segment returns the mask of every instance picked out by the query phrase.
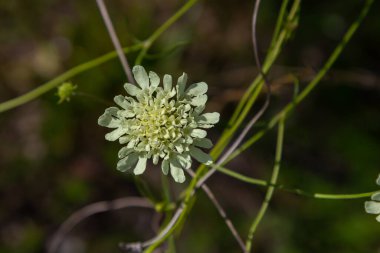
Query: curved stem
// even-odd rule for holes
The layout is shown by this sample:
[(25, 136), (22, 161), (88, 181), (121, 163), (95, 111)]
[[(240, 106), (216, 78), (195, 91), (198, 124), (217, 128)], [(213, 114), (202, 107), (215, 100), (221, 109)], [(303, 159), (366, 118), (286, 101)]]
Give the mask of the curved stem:
[[(109, 53), (92, 60), (79, 65), (65, 72), (52, 80), (45, 83), (33, 90), (25, 94), (10, 100), (0, 103), (0, 113), (11, 109), (33, 100), (54, 88), (61, 84), (63, 82), (83, 72), (93, 68), (102, 64), (108, 61), (117, 57), (117, 53), (118, 52), (114, 51)], [(175, 22), (189, 10), (198, 0), (189, 0), (186, 4), (171, 17), (162, 25), (148, 38), (146, 42), (137, 44), (133, 46), (122, 49), (126, 53), (137, 51), (142, 48), (139, 55), (141, 58), (141, 54), (145, 55), (147, 51), (150, 47), (153, 42)]]
[(379, 191), (366, 192), (362, 193), (344, 194), (322, 193), (318, 193), (308, 192), (301, 189), (295, 188), (290, 188), (284, 185), (272, 184), (268, 181), (261, 179), (249, 177), (224, 167), (216, 167), (219, 172), (243, 182), (245, 182), (254, 185), (268, 187), (272, 186), (276, 189), (292, 193), (298, 195), (302, 196), (316, 199), (335, 200), (347, 200), (352, 199), (367, 198)]
[[(250, 111), (258, 96), (263, 86), (264, 80), (262, 75), (258, 75), (252, 83), (246, 92), (241, 101), (237, 107), (232, 118), (236, 115), (236, 119), (227, 131), (225, 131), (219, 140), (214, 147), (210, 154), (215, 160), (222, 153), (224, 148), (228, 145), (233, 135), (244, 121)], [(268, 54), (266, 58), (261, 71), (267, 73), (274, 63), (280, 53), (282, 47), (292, 31), (284, 27), (280, 33), (275, 43), (275, 45)], [(300, 6), (300, 0), (295, 0), (291, 8), (287, 17), (287, 22), (292, 22), (296, 17), (297, 12)], [(202, 166), (200, 167), (203, 169), (206, 167)]]
[[(31, 91), (27, 93), (13, 99), (0, 103), (0, 113), (11, 109), (31, 101), (35, 99), (58, 86), (63, 82), (81, 73), (91, 69), (100, 65), (117, 57), (117, 53), (114, 51), (79, 65), (67, 71), (53, 79), (45, 83)], [(129, 47), (124, 48), (123, 51), (127, 53), (139, 50), (142, 46), (142, 44), (136, 44), (136, 45)]]
[(143, 48), (140, 52), (136, 59), (135, 64), (136, 65), (141, 64), (142, 61), (145, 56), (152, 45), (161, 35), (164, 32), (171, 26), (181, 17), (195, 4), (200, 0), (190, 0), (185, 4), (173, 15), (162, 25), (147, 39), (145, 40)]
[(283, 0), (281, 5), (280, 10), (276, 23), (275, 29), (272, 36), (272, 40), (269, 48), (269, 52), (274, 46), (274, 44), (279, 35), (280, 32), (284, 22), (284, 18), (289, 1), (290, 0)]
[(58, 251), (61, 244), (69, 232), (79, 223), (90, 216), (100, 213), (110, 211), (117, 210), (125, 208), (133, 207), (148, 208), (155, 208), (152, 204), (145, 199), (136, 197), (125, 197), (110, 201), (102, 201), (91, 204), (82, 208), (70, 215), (68, 219), (60, 226), (57, 232), (53, 235), (47, 248), (47, 253), (53, 253)]
[[(202, 189), (206, 194), (210, 200), (212, 202), (229, 229), (231, 233), (234, 237), (244, 253), (245, 253), (245, 250), (244, 243), (232, 222), (227, 215), (225, 211), (219, 202), (216, 198), (214, 194), (211, 190), (206, 184), (202, 184), (201, 187)], [(185, 170), (192, 176), (190, 177), (195, 177), (195, 173), (190, 169), (187, 169), (189, 170)]]
[[(201, 165), (198, 169), (195, 176), (187, 188), (185, 198), (173, 217), (174, 222), (165, 227), (166, 234), (160, 233), (160, 239), (146, 249), (146, 252), (152, 252), (174, 232), (180, 222), (184, 220), (190, 208), (188, 204), (192, 199), (197, 189), (197, 183), (207, 167), (205, 165)], [(261, 74), (252, 83), (247, 92), (252, 95), (247, 97), (246, 103), (242, 103), (241, 109), (244, 111), (240, 113), (236, 123), (234, 123), (232, 129), (225, 131), (218, 142), (214, 147), (210, 154), (216, 159), (221, 153), (230, 140), (231, 136), (237, 129), (248, 113), (254, 102), (261, 90), (263, 82)], [(286, 39), (290, 32), (289, 29), (283, 28), (275, 44), (275, 46), (268, 55), (263, 66), (264, 71), (268, 71), (277, 58)], [(287, 20), (293, 20), (296, 12), (299, 8), (300, 0), (295, 0), (289, 13)]]
[(366, 16), (374, 1), (375, 0), (366, 0), (365, 4), (359, 15), (353, 24), (350, 26), (339, 45), (338, 45), (330, 56), (325, 64), (322, 68), (313, 79), (300, 94), (296, 96), (294, 100), (287, 105), (287, 106), (271, 119), (266, 129), (261, 130), (244, 143), (227, 158), (224, 164), (228, 163), (230, 161), (252, 145), (263, 136), (264, 136), (267, 131), (275, 126), (279, 121), (282, 114), (291, 112), (302, 100), (306, 98), (326, 74), (330, 69), (337, 59), (358, 28), (361, 23)]
[[(229, 155), (236, 150), (248, 133), (254, 125), (261, 117), (268, 108), (270, 103), (271, 89), (270, 84), (262, 68), (262, 66), (258, 52), (258, 48), (256, 36), (256, 28), (258, 12), (261, 0), (256, 0), (253, 12), (252, 19), (252, 41), (255, 61), (258, 69), (263, 81), (267, 88), (267, 92), (265, 101), (258, 112), (253, 116), (230, 146), (224, 153), (217, 162), (217, 166), (223, 163), (227, 159)], [(213, 168), (207, 172), (197, 183), (197, 187), (205, 183), (205, 181), (211, 177), (217, 170)]]
[(283, 143), (284, 135), (285, 115), (282, 115), (279, 124), (278, 131), (276, 148), (275, 157), (275, 162), (272, 174), (270, 181), (270, 185), (267, 190), (264, 201), (257, 215), (251, 225), (246, 243), (246, 251), (249, 252), (251, 251), (253, 236), (256, 231), (258, 226), (263, 218), (267, 210), (270, 201), (273, 195), (275, 188), (273, 185), (277, 184), (278, 174), (279, 174), (282, 155)]

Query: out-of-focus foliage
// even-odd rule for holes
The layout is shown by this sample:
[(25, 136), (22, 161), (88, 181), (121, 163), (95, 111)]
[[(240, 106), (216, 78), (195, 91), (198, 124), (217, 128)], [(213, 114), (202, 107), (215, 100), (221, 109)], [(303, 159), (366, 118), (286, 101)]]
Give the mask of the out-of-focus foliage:
[[(0, 207), (0, 252), (42, 252), (48, 239), (65, 219), (78, 208), (95, 201), (138, 195), (132, 175), (125, 175), (115, 170), (117, 146), (104, 141), (105, 130), (97, 126), (97, 119), (106, 106), (90, 96), (73, 96), (69, 103), (58, 104), (53, 91), (42, 98), (0, 115)], [(317, 89), (296, 110), (289, 118), (286, 128), (283, 163), (279, 182), (313, 192), (353, 193), (375, 190), (374, 180), (379, 173), (380, 155), (380, 92), (379, 67), (380, 21), (376, 12), (380, 7), (376, 2), (371, 12), (332, 70)], [(0, 102), (24, 93), (70, 68), (112, 50), (112, 45), (98, 11), (95, 2), (46, 0), (32, 1), (0, 1)], [(169, 49), (180, 41), (189, 43), (160, 59), (147, 59), (143, 64), (158, 73), (171, 73), (179, 75), (184, 71), (190, 74), (191, 82), (206, 81), (209, 85), (210, 100), (207, 111), (221, 111), (221, 122), (210, 134), (210, 138), (217, 139), (234, 107), (257, 72), (255, 68), (250, 37), (250, 23), (253, 1), (224, 1), (202, 1), (166, 33), (154, 46), (151, 53), (158, 54)], [(363, 200), (336, 201), (311, 199), (277, 191), (268, 213), (254, 240), (253, 250), (257, 252), (319, 252), (372, 253), (380, 250), (379, 234), (380, 226), (363, 209)], [(273, 98), (269, 111), (253, 131), (264, 125), (269, 117), (292, 99), (293, 87), (289, 73), (298, 76), (301, 85), (310, 79), (336, 45), (360, 7), (361, 1), (305, 1), (302, 5), (298, 29), (269, 77), (273, 82)], [(64, 242), (65, 252), (115, 252), (118, 241), (132, 241), (149, 238), (155, 232), (152, 211), (132, 209), (97, 215), (81, 223)], [(213, 207), (201, 193), (177, 243), (178, 252), (236, 252), (236, 243)], [(170, 16), (184, 1), (118, 1), (107, 1), (114, 24), (123, 44), (129, 45), (150, 35), (153, 30)], [(223, 175), (216, 175), (209, 183), (242, 234), (246, 234), (249, 224), (248, 219), (255, 215), (261, 202), (264, 189), (243, 184)], [(107, 100), (120, 93), (126, 80), (119, 62), (115, 60), (68, 80), (78, 85), (78, 91)], [(251, 176), (268, 178), (273, 161), (275, 135), (274, 131), (249, 150), (234, 160), (228, 167)], [(279, 7), (279, 1), (264, 1), (259, 15), (258, 34), (261, 56), (265, 55)], [(142, 177), (160, 194), (160, 168), (148, 164), (147, 172)], [(172, 193), (178, 193), (182, 186), (172, 185)], [(131, 55), (129, 59), (132, 63), (136, 55)]]

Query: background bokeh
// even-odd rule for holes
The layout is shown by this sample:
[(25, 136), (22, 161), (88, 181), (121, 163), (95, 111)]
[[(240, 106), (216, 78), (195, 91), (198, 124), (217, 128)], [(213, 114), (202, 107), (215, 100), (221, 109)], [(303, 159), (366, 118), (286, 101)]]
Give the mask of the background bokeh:
[[(115, 168), (119, 144), (106, 142), (103, 137), (107, 131), (96, 123), (106, 106), (88, 96), (74, 96), (69, 103), (57, 104), (56, 91), (52, 91), (38, 99), (0, 115), (0, 252), (44, 252), (46, 244), (61, 223), (73, 212), (90, 203), (127, 196), (139, 196), (133, 176), (120, 173)], [(286, 125), (283, 164), (280, 174), (280, 183), (314, 192), (352, 193), (376, 190), (375, 180), (380, 170), (380, 60), (380, 20), (378, 14), (380, 7), (378, 1), (333, 68), (317, 88), (290, 116)], [(112, 45), (94, 1), (54, 0), (22, 1), (0, 1), (0, 102), (23, 94), (75, 66), (113, 50)], [(257, 74), (254, 62), (250, 37), (250, 24), (253, 1), (210, 0), (200, 2), (159, 39), (152, 49), (152, 53), (159, 53), (180, 42), (187, 42), (170, 54), (158, 59), (146, 59), (143, 65), (159, 74), (170, 73), (178, 77), (183, 71), (188, 73), (191, 81), (206, 81), (210, 86), (208, 111), (221, 111), (221, 123), (208, 134), (216, 141), (245, 89)], [(376, 223), (375, 217), (364, 212), (363, 199), (342, 201), (316, 200), (281, 192), (276, 192), (270, 208), (254, 238), (253, 251), (263, 253), (346, 252), (380, 253), (380, 223)], [(294, 36), (286, 46), (270, 75), (273, 85), (273, 97), (270, 108), (252, 132), (256, 131), (261, 127), (292, 98), (293, 85), (287, 81), (289, 74), (297, 75), (303, 87), (323, 64), (361, 8), (363, 1), (340, 1), (306, 1), (302, 3), (299, 26)], [(117, 242), (147, 239), (154, 235), (155, 216), (152, 211), (141, 209), (126, 209), (96, 215), (84, 221), (66, 238), (61, 252), (80, 253), (118, 252)], [(182, 233), (176, 240), (177, 252), (239, 252), (236, 243), (207, 197), (200, 193)], [(106, 2), (123, 45), (130, 45), (147, 37), (186, 1), (177, 0), (153, 1), (143, 0), (125, 1), (115, 0)], [(218, 173), (208, 182), (242, 235), (246, 234), (250, 223), (259, 208), (265, 189), (240, 182)], [(78, 91), (107, 100), (123, 92), (124, 75), (120, 63), (116, 59), (68, 80), (79, 86)], [(228, 167), (250, 176), (268, 178), (273, 165), (276, 131), (272, 130), (250, 149), (230, 163)], [(261, 58), (265, 56), (281, 1), (263, 1), (258, 21), (258, 39)], [(151, 165), (142, 177), (153, 190), (157, 198), (161, 197), (160, 170)], [(184, 186), (170, 182), (172, 192), (176, 197)], [(127, 57), (132, 63), (137, 55)]]

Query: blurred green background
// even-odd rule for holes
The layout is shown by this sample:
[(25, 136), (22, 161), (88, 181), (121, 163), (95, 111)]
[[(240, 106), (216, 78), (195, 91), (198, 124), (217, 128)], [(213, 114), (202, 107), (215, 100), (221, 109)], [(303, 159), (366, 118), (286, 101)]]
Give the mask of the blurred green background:
[[(97, 125), (97, 119), (103, 112), (106, 106), (91, 98), (77, 95), (70, 102), (58, 105), (54, 90), (36, 100), (0, 115), (0, 252), (44, 252), (47, 242), (65, 219), (76, 210), (93, 202), (127, 196), (139, 196), (133, 177), (116, 171), (118, 144), (106, 142), (103, 137), (107, 130)], [(378, 15), (380, 4), (376, 2), (368, 16), (333, 68), (317, 88), (289, 117), (286, 127), (283, 162), (279, 182), (312, 192), (353, 193), (376, 190), (375, 180), (380, 170), (380, 78), (380, 20)], [(35, 88), (74, 66), (114, 50), (94, 1), (53, 0), (25, 1), (0, 1), (0, 101), (5, 101)], [(208, 111), (221, 111), (221, 123), (208, 134), (216, 142), (245, 89), (257, 74), (254, 61), (250, 36), (250, 24), (253, 1), (210, 0), (200, 2), (159, 39), (150, 52), (159, 53), (180, 42), (188, 43), (160, 59), (145, 59), (144, 66), (160, 74), (170, 73), (178, 77), (183, 71), (189, 74), (190, 82), (206, 81), (210, 86)], [(375, 222), (375, 216), (366, 214), (363, 209), (364, 199), (340, 201), (310, 199), (283, 192), (276, 192), (269, 210), (254, 239), (253, 250), (260, 253), (351, 252), (380, 253), (380, 224)], [(252, 133), (259, 129), (292, 98), (293, 86), (288, 80), (289, 74), (297, 75), (303, 87), (323, 64), (361, 8), (363, 1), (304, 1), (301, 6), (300, 23), (295, 35), (287, 45), (269, 76), (273, 86), (272, 104)], [(125, 209), (96, 215), (84, 221), (71, 232), (64, 242), (60, 252), (80, 253), (119, 252), (117, 242), (143, 240), (154, 235), (154, 215), (152, 211), (141, 209)], [(182, 233), (176, 240), (177, 252), (239, 252), (236, 243), (207, 197), (201, 192)], [(123, 45), (130, 45), (147, 37), (185, 2), (178, 0), (150, 1), (144, 0), (126, 1), (117, 0), (106, 2), (116, 29)], [(261, 204), (265, 189), (246, 184), (218, 173), (208, 182), (211, 187), (242, 235), (246, 235), (251, 221)], [(124, 92), (122, 86), (126, 79), (119, 63), (116, 59), (68, 80), (78, 85), (78, 91), (111, 101), (114, 96)], [(227, 167), (250, 176), (268, 179), (273, 163), (276, 131), (272, 130), (252, 148), (231, 162)], [(265, 56), (281, 1), (263, 1), (258, 20), (258, 39), (261, 58)], [(157, 196), (161, 195), (160, 170), (151, 165), (142, 177), (154, 190)], [(184, 186), (170, 182), (172, 193), (177, 196)], [(137, 55), (131, 54), (128, 58), (132, 63)]]

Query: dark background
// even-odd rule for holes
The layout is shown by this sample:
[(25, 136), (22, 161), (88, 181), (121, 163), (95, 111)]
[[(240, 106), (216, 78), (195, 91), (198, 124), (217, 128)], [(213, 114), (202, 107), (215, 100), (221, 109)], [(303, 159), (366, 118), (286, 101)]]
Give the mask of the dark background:
[[(0, 252), (43, 252), (47, 241), (60, 225), (71, 213), (88, 204), (98, 201), (139, 195), (132, 175), (125, 175), (115, 169), (119, 144), (106, 142), (103, 137), (107, 130), (97, 125), (97, 119), (103, 112), (106, 106), (88, 97), (74, 96), (69, 103), (58, 104), (55, 89), (36, 100), (0, 115)], [(379, 78), (380, 34), (379, 3), (375, 3), (368, 16), (328, 75), (303, 103), (299, 105), (289, 118), (286, 126), (283, 163), (278, 182), (312, 192), (353, 193), (376, 190), (375, 180), (380, 170), (380, 83)], [(0, 1), (0, 102), (23, 94), (75, 66), (112, 50), (112, 45), (94, 1), (55, 0), (23, 1)], [(221, 122), (208, 134), (215, 142), (226, 124), (230, 115), (246, 88), (256, 75), (250, 35), (250, 24), (253, 1), (224, 1), (201, 1), (160, 38), (150, 52), (159, 53), (181, 41), (189, 43), (163, 58), (143, 61), (145, 67), (162, 75), (168, 72), (178, 77), (183, 71), (188, 73), (190, 82), (205, 81), (209, 84), (209, 101), (207, 111), (221, 111)], [(326, 252), (380, 252), (380, 224), (375, 222), (375, 216), (366, 214), (363, 207), (364, 199), (343, 201), (317, 200), (277, 191), (269, 209), (254, 238), (253, 250), (260, 253), (279, 252), (283, 253)], [(272, 104), (252, 133), (261, 127), (292, 98), (293, 84), (281, 81), (290, 74), (297, 75), (303, 88), (323, 64), (361, 8), (363, 1), (306, 1), (302, 3), (299, 27), (291, 40), (285, 47), (270, 75), (273, 85)], [(84, 221), (70, 233), (61, 252), (119, 252), (116, 245), (120, 241), (131, 241), (147, 239), (154, 235), (153, 212), (142, 209), (126, 209), (94, 216)], [(201, 192), (182, 233), (177, 239), (177, 252), (239, 252), (236, 243), (211, 203)], [(176, 0), (154, 1), (118, 1), (106, 2), (123, 45), (130, 45), (147, 37), (185, 2)], [(237, 181), (219, 173), (210, 180), (209, 184), (244, 238), (251, 222), (261, 203), (265, 189)], [(116, 59), (70, 79), (80, 91), (108, 100), (124, 92), (122, 86), (126, 79), (119, 63)], [(272, 130), (250, 149), (230, 163), (227, 167), (250, 176), (268, 179), (273, 165), (276, 131)], [(263, 1), (258, 20), (258, 39), (260, 55), (264, 59), (281, 1)], [(142, 177), (153, 189), (157, 196), (161, 196), (160, 169), (150, 166)], [(170, 181), (172, 192), (177, 195), (185, 186)], [(137, 55), (131, 54), (129, 59), (132, 63)]]

